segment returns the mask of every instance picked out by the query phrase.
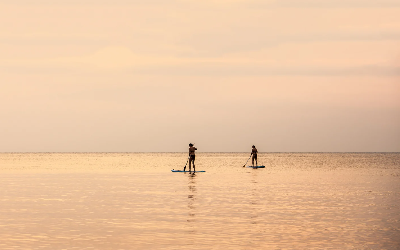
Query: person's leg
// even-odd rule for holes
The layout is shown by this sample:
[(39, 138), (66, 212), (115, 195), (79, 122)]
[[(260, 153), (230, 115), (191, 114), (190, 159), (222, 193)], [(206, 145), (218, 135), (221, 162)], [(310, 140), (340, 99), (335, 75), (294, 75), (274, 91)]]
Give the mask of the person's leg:
[(255, 157), (256, 165), (257, 167), (258, 165), (257, 160), (257, 156)]
[(252, 166), (254, 166), (254, 154), (252, 157)]
[(193, 158), (193, 170), (195, 173), (195, 158)]
[(192, 158), (190, 156), (189, 161), (189, 173), (191, 170), (191, 166)]

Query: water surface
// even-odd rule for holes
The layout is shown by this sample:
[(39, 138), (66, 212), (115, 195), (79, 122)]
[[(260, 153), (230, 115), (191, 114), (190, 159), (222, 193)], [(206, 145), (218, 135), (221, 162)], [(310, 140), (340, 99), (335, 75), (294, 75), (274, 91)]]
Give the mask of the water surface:
[(199, 153), (196, 157), (196, 169), (208, 171), (193, 176), (185, 173), (171, 173), (170, 169), (182, 169), (186, 162), (186, 153), (1, 153), (0, 161), (0, 249), (261, 249), (400, 249), (400, 153), (341, 154), (311, 153), (261, 153), (259, 159), (266, 169), (251, 169), (242, 167), (248, 158), (248, 153)]

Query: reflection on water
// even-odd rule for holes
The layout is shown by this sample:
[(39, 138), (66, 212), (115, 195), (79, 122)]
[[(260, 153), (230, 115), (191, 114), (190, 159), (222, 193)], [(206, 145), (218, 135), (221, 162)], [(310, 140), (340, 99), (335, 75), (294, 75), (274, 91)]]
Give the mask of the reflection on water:
[(259, 200), (258, 194), (257, 181), (257, 174), (259, 173), (258, 169), (251, 169), (255, 171), (251, 171), (252, 178), (251, 179), (251, 199), (250, 205), (251, 203), (251, 209), (252, 213), (250, 217), (251, 219), (251, 224), (257, 224), (258, 213), (259, 209), (258, 204), (259, 204), (258, 200)]
[[(187, 221), (190, 223), (196, 222), (195, 221), (195, 215), (196, 209), (195, 204), (196, 184), (196, 175), (194, 174), (188, 174), (188, 191), (189, 189), (188, 196), (188, 213), (189, 217)], [(191, 230), (188, 232), (193, 233), (195, 232), (193, 225), (191, 225)]]
[(143, 154), (117, 153), (94, 154), (42, 154), (0, 154), (0, 249), (80, 249), (302, 249), (400, 249), (400, 154), (258, 154), (266, 169), (243, 168), (243, 163), (248, 157), (247, 153), (221, 153), (197, 154), (196, 169), (207, 171), (193, 175), (182, 173), (170, 173), (171, 169), (182, 169), (186, 161), (186, 153)]

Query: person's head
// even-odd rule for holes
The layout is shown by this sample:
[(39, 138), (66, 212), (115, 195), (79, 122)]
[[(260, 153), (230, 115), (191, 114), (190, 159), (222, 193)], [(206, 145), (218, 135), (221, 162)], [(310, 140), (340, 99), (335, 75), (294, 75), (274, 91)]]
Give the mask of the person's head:
[(255, 148), (254, 144), (252, 147), (253, 148)]
[(189, 147), (192, 147), (194, 145), (191, 143), (189, 143)]

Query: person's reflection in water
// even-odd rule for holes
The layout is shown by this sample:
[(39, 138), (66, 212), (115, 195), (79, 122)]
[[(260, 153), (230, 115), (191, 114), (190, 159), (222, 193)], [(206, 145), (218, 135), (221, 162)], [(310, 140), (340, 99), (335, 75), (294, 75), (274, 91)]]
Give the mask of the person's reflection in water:
[(258, 175), (258, 171), (251, 171), (252, 173), (252, 178), (251, 183), (252, 181), (251, 196), (250, 202), (252, 210), (251, 208), (252, 213), (250, 217), (251, 219), (251, 224), (257, 224), (258, 214), (258, 207), (259, 197), (257, 190), (258, 192), (258, 181), (257, 183)]
[(189, 217), (187, 220), (187, 221), (189, 224), (189, 233), (195, 233), (194, 227), (195, 217), (195, 212), (196, 208), (195, 204), (196, 184), (196, 175), (194, 175), (190, 174), (189, 176), (188, 174), (188, 187), (189, 191), (188, 198), (188, 207), (189, 211), (188, 213)]
[(248, 223), (251, 223), (250, 230), (250, 235), (253, 235), (247, 239), (247, 243), (250, 249), (261, 249), (261, 242), (265, 241), (264, 237), (260, 236), (260, 234), (263, 230), (263, 225), (261, 224), (266, 223), (261, 221), (260, 220), (259, 214), (262, 209), (260, 198), (260, 192), (259, 187), (260, 189), (258, 178), (259, 180), (259, 171), (252, 169), (251, 174), (251, 178), (249, 184), (251, 188), (250, 190), (249, 203), (249, 219)]

